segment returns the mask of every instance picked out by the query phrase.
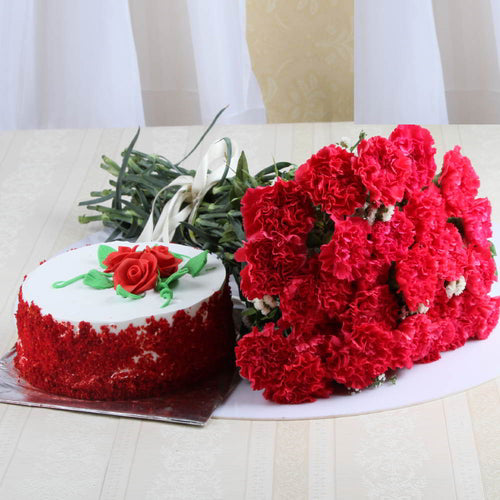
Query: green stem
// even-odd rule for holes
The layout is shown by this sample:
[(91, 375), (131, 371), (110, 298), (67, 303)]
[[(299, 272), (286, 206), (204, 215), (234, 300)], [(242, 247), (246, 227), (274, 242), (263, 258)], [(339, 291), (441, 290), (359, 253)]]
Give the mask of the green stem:
[(52, 284), (52, 287), (57, 289), (65, 287), (75, 282), (85, 278), (86, 274), (87, 273), (80, 275), (69, 280), (65, 281), (57, 281)]
[(200, 138), (192, 149), (178, 162), (177, 162), (176, 166), (180, 165), (183, 162), (194, 152), (212, 128), (218, 119), (221, 114), (226, 110), (228, 106), (226, 106), (220, 110)]

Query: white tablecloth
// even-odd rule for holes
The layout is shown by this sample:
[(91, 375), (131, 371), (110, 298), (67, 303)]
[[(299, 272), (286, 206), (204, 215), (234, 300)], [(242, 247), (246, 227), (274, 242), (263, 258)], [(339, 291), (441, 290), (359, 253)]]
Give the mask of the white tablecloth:
[[(333, 499), (381, 498), (500, 499), (500, 377), (466, 392), (426, 404), (363, 416), (286, 422), (213, 419), (204, 429), (58, 411), (0, 405), (0, 498), (95, 499), (147, 498), (204, 499)], [(76, 218), (85, 211), (76, 204), (87, 198), (90, 191), (105, 186), (109, 175), (98, 168), (101, 153), (116, 159), (132, 138), (134, 130), (111, 130), (20, 131), (0, 133), (0, 349), (2, 353), (12, 346), (16, 337), (13, 307), (21, 278), (41, 261), (98, 229), (98, 224), (82, 226)], [(252, 171), (269, 165), (274, 159), (301, 162), (322, 146), (346, 136), (355, 137), (361, 127), (350, 124), (308, 124), (216, 127), (208, 141), (228, 134), (245, 149)], [(481, 194), (491, 198), (494, 219), (500, 221), (500, 126), (431, 126), (440, 155), (458, 143), (469, 156), (482, 180)], [(162, 154), (176, 161), (200, 135), (201, 127), (144, 128), (137, 146), (140, 150)], [(392, 127), (364, 127), (369, 134), (388, 134)]]

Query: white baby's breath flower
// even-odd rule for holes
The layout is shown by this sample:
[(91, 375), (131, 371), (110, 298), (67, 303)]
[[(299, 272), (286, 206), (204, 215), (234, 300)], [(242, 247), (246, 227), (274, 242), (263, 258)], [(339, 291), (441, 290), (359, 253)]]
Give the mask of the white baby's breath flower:
[(429, 307), (422, 303), (420, 303), (417, 308), (417, 313), (422, 314), (424, 314), (428, 312), (429, 311)]
[(266, 305), (262, 299), (253, 299), (252, 302), (256, 310), (260, 311), (263, 315), (268, 315), (271, 311), (271, 309)]
[(381, 210), (382, 214), (381, 212), (382, 221), (387, 222), (391, 220), (393, 215), (394, 215), (395, 209), (395, 205), (390, 205)]
[(458, 295), (462, 294), (466, 287), (466, 281), (464, 276), (461, 276), (456, 280), (448, 283), (445, 288), (448, 299), (449, 299), (454, 296), (458, 296)]
[(344, 136), (343, 138), (342, 136), (339, 142), (339, 145), (344, 148), (347, 149), (351, 148), (354, 143), (352, 139), (349, 137)]
[(410, 311), (406, 305), (403, 305), (400, 312), (400, 319), (403, 320), (411, 314)]
[(456, 291), (456, 295), (460, 295), (465, 290), (466, 286), (466, 281), (464, 276), (459, 276), (461, 277), (457, 280)]
[(370, 208), (368, 212), (367, 219), (368, 223), (371, 225), (373, 225), (375, 221), (377, 214), (377, 209), (375, 208)]
[(272, 309), (276, 308), (278, 305), (277, 301), (271, 296), (269, 295), (264, 295), (262, 301), (263, 299), (264, 304), (268, 306)]
[(445, 289), (448, 299), (449, 299), (455, 295), (456, 290), (456, 286), (457, 282), (455, 281), (451, 281), (446, 285)]

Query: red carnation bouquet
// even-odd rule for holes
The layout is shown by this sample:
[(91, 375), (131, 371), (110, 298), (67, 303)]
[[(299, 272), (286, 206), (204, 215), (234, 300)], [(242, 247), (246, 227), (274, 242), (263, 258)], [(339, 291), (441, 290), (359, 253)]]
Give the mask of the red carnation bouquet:
[(336, 145), (324, 147), (285, 180), (278, 178), (273, 185), (247, 189), (241, 204), (246, 240), (234, 257), (246, 264), (241, 273), (241, 291), (254, 307), (247, 311), (249, 322), (257, 326), (240, 340), (236, 349), (237, 365), (255, 390), (264, 389), (264, 398), (280, 403), (302, 403), (329, 396), (342, 389), (358, 390), (378, 383), (395, 370), (438, 360), (441, 352), (458, 348), (469, 339), (486, 339), (498, 321), (500, 298), (487, 295), (496, 276), (491, 237), (491, 207), (487, 198), (477, 198), (479, 180), (470, 162), (457, 147), (445, 155), (441, 173), (436, 177), (434, 140), (428, 130), (415, 125), (400, 125), (388, 137), (361, 138), (353, 148)]

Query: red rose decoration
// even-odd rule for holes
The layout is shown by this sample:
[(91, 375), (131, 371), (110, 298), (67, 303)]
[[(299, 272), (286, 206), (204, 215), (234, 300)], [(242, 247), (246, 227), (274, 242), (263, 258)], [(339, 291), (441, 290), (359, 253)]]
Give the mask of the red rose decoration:
[(145, 253), (149, 253), (153, 254), (156, 258), (158, 263), (158, 267), (162, 278), (166, 278), (178, 270), (179, 264), (182, 263), (182, 259), (177, 258), (169, 252), (168, 247), (161, 245), (150, 247), (146, 247)]
[(119, 246), (117, 251), (111, 253), (104, 259), (102, 263), (107, 266), (104, 272), (109, 273), (115, 272), (115, 271), (124, 259), (138, 259), (142, 256), (142, 252), (136, 252), (138, 245), (133, 247)]
[(158, 263), (156, 257), (151, 253), (144, 253), (138, 258), (125, 258), (114, 272), (113, 279), (115, 289), (119, 284), (128, 292), (135, 294), (139, 294), (147, 290), (154, 288), (158, 277)]

